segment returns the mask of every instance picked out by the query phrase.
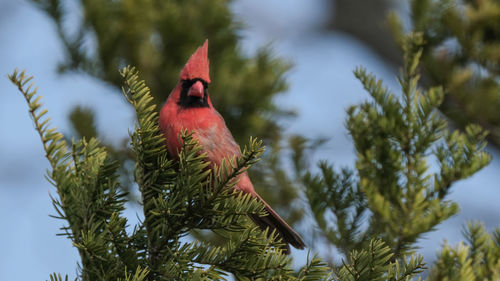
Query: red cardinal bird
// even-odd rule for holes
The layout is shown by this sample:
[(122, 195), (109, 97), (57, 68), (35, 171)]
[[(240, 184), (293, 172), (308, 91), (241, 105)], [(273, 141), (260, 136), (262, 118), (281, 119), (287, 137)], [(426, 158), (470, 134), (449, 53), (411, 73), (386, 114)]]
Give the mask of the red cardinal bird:
[[(198, 48), (185, 65), (181, 72), (179, 81), (169, 96), (160, 113), (159, 122), (160, 128), (166, 138), (166, 143), (169, 153), (177, 157), (181, 148), (179, 137), (181, 130), (188, 129), (199, 142), (211, 163), (220, 166), (223, 159), (228, 159), (240, 155), (239, 147), (228, 129), (222, 116), (216, 111), (211, 102), (207, 89), (210, 82), (209, 74), (208, 45), (208, 39), (202, 47)], [(255, 191), (247, 173), (239, 175), (239, 182), (235, 185), (236, 189), (245, 193), (249, 193), (265, 205), (268, 214), (264, 216), (250, 215), (251, 219), (264, 230), (268, 227), (276, 232), (286, 245), (285, 252), (289, 254), (289, 244), (299, 249), (303, 249), (305, 245), (302, 239)]]

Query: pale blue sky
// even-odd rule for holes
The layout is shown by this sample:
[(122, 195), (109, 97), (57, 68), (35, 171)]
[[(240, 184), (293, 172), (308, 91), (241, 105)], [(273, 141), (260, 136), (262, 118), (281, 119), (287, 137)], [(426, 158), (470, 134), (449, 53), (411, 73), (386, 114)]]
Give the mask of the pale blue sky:
[[(0, 219), (4, 228), (0, 233), (0, 280), (46, 280), (51, 272), (58, 272), (75, 277), (77, 252), (66, 238), (55, 235), (63, 222), (47, 216), (54, 213), (49, 197), (55, 190), (43, 177), (47, 164), (40, 141), (29, 118), (25, 101), (6, 77), (16, 67), (27, 70), (35, 79), (53, 124), (63, 131), (69, 130), (67, 116), (73, 105), (80, 104), (93, 108), (97, 114), (98, 129), (108, 141), (117, 141), (126, 136), (133, 123), (133, 113), (119, 94), (108, 94), (115, 90), (91, 77), (77, 74), (59, 76), (56, 72), (57, 63), (64, 57), (53, 25), (47, 17), (23, 0), (0, 0), (0, 91), (2, 98), (0, 105), (0, 171)], [(284, 123), (289, 133), (297, 132), (313, 137), (321, 136), (332, 138), (314, 159), (328, 159), (337, 166), (352, 166), (355, 158), (354, 151), (344, 124), (346, 107), (369, 98), (351, 72), (361, 64), (385, 81), (388, 86), (397, 91), (395, 70), (388, 67), (364, 45), (344, 35), (333, 33), (319, 33), (316, 28), (325, 17), (324, 0), (285, 1), (237, 0), (232, 6), (234, 12), (245, 24), (242, 43), (243, 50), (251, 54), (259, 47), (271, 44), (274, 54), (292, 61), (295, 66), (287, 75), (291, 90), (276, 100), (283, 106), (296, 109), (300, 116)], [(458, 202), (462, 211), (458, 215), (439, 226), (439, 230), (430, 234), (420, 244), (427, 261), (431, 260), (445, 239), (456, 244), (461, 238), (460, 230), (465, 221), (475, 219), (485, 221), (490, 229), (500, 225), (498, 198), (500, 194), (498, 186), (500, 162), (496, 161), (470, 179), (458, 183), (449, 198)], [(304, 263), (305, 252), (294, 251), (297, 266)], [(134, 216), (133, 210), (127, 213)]]

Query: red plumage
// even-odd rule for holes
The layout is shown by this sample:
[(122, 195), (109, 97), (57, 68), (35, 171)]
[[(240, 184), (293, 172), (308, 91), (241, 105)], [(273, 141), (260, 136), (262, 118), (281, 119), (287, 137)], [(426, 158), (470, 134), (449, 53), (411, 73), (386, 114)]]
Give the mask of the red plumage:
[(183, 80), (195, 79), (196, 78), (202, 79), (208, 83), (210, 83), (209, 72), (208, 47), (208, 40), (206, 40), (203, 45), (199, 48), (193, 53), (181, 72), (180, 75), (180, 79)]
[[(207, 91), (207, 87), (210, 82), (209, 73), (208, 48), (208, 39), (202, 47), (198, 48), (190, 58), (181, 72), (179, 82), (170, 94), (160, 113), (159, 126), (166, 138), (167, 151), (172, 155), (177, 156), (180, 149), (179, 137), (181, 130), (188, 129), (199, 142), (211, 163), (219, 166), (224, 158), (228, 159), (235, 156), (240, 156), (239, 147), (228, 129), (222, 116), (214, 109)], [(300, 236), (256, 193), (247, 173), (239, 175), (239, 182), (235, 185), (236, 189), (252, 195), (265, 205), (268, 215), (260, 217), (255, 215), (250, 217), (262, 230), (268, 227), (272, 230), (276, 229), (277, 233), (287, 245), (285, 252), (289, 252), (289, 244), (299, 249), (303, 249), (305, 244)]]

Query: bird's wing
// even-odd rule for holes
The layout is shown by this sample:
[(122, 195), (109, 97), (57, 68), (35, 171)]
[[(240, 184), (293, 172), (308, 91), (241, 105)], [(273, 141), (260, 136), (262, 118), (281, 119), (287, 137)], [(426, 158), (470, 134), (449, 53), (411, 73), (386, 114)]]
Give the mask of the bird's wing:
[(210, 161), (217, 165), (221, 165), (222, 159), (230, 159), (241, 156), (240, 150), (238, 145), (235, 141), (233, 137), (228, 129), (225, 125), (224, 121), (220, 122), (216, 122), (212, 123), (213, 125), (206, 128), (201, 128), (196, 130), (195, 134), (200, 143), (203, 148), (203, 152), (205, 152)]

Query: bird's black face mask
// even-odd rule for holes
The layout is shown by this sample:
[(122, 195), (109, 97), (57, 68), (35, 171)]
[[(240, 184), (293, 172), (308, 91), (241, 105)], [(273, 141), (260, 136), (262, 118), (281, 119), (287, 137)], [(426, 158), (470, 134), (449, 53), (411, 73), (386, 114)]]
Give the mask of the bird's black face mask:
[[(209, 107), (208, 100), (208, 93), (207, 89), (208, 87), (208, 83), (202, 79), (196, 78), (197, 79), (183, 80), (182, 83), (182, 87), (179, 100), (177, 104), (184, 108), (196, 108)], [(202, 90), (199, 85), (200, 84), (195, 84), (200, 81), (202, 85)]]

